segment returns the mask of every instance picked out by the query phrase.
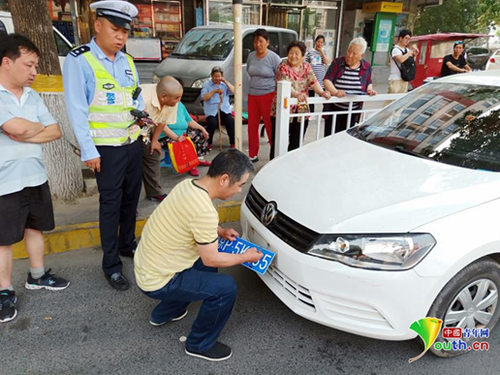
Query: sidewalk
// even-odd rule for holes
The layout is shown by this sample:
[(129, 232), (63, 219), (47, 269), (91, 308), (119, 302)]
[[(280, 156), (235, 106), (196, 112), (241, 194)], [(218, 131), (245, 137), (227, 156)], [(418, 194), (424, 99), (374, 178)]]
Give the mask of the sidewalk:
[[(99, 194), (82, 197), (73, 202), (54, 201), (54, 207), (56, 227), (53, 231), (45, 233), (46, 254), (86, 248), (100, 247), (99, 224)], [(240, 220), (240, 206), (250, 187), (253, 178), (263, 166), (269, 162), (269, 146), (266, 135), (260, 141), (259, 161), (254, 164), (256, 169), (251, 175), (247, 184), (243, 187), (242, 191), (227, 202), (216, 200), (214, 203), (218, 210), (221, 223), (236, 222)], [(138, 207), (138, 217), (135, 236), (139, 237), (147, 219), (156, 207), (157, 203), (147, 200), (143, 188)], [(174, 173), (168, 168), (162, 168), (161, 184), (165, 193), (169, 193), (181, 180), (194, 177), (187, 174), (179, 175)], [(24, 248), (24, 241), (15, 245), (13, 250), (14, 260), (28, 257)], [(215, 133), (213, 145), (214, 149), (206, 156), (206, 160), (211, 160), (218, 154), (220, 141), (219, 132)], [(315, 125), (311, 123), (304, 142), (309, 143), (313, 141), (316, 133)], [(243, 125), (243, 151), (248, 155), (247, 126)], [(387, 92), (387, 84), (375, 85), (375, 90), (381, 94)], [(223, 149), (227, 150), (229, 145), (228, 136), (223, 134)], [(204, 175), (208, 169), (207, 167), (199, 167), (200, 177)], [(380, 107), (381, 103), (371, 104), (372, 108)]]

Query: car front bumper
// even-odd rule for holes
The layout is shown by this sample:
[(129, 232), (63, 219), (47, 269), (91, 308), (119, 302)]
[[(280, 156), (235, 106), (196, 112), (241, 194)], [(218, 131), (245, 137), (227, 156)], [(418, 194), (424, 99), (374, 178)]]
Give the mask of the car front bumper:
[(314, 322), (340, 330), (372, 338), (390, 340), (405, 340), (414, 338), (417, 334), (408, 328), (415, 321), (425, 317), (439, 289), (439, 278), (422, 278), (413, 270), (395, 272), (367, 270), (347, 266), (338, 262), (326, 260), (302, 253), (289, 246), (266, 228), (250, 211), (244, 202), (241, 208), (241, 219), (244, 236), (250, 241), (277, 253), (274, 262), (262, 279), (275, 295), (295, 313)]

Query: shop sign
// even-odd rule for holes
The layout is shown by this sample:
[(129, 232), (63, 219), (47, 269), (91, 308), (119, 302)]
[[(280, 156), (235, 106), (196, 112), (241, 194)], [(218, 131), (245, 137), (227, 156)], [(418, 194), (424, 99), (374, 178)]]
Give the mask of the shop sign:
[(401, 13), (403, 9), (403, 3), (395, 2), (391, 2), (381, 1), (383, 2), (365, 3), (363, 6), (363, 10), (362, 8), (363, 13), (375, 13), (379, 12), (392, 13)]

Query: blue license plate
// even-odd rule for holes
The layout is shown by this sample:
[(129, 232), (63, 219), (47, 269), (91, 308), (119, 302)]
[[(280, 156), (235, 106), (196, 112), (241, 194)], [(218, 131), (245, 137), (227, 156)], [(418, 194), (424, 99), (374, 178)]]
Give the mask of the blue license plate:
[(263, 257), (259, 261), (252, 263), (243, 263), (242, 265), (260, 274), (264, 275), (273, 260), (275, 256), (275, 253), (270, 251), (250, 242), (238, 237), (233, 241), (223, 239), (219, 239), (218, 246), (218, 251), (221, 252), (235, 254), (240, 254), (253, 247), (263, 253)]

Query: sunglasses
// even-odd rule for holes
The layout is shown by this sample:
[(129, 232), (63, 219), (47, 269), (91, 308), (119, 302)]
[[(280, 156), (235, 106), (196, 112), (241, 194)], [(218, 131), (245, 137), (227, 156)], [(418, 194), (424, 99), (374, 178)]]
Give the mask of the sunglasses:
[(458, 45), (464, 45), (466, 44), (462, 41), (458, 41), (454, 43), (454, 47)]

